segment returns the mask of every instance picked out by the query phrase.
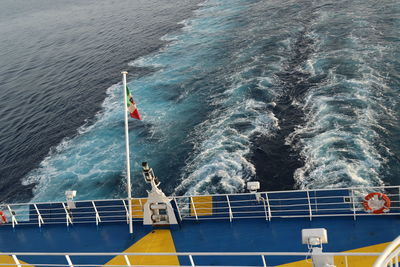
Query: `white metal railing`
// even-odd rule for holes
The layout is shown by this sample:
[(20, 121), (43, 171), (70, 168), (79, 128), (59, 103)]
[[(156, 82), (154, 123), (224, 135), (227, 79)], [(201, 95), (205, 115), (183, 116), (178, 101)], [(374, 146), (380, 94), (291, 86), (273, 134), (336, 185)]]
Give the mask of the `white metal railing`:
[[(179, 258), (181, 265), (168, 265), (171, 266), (228, 266), (232, 257), (251, 257), (253, 262), (258, 266), (271, 267), (277, 265), (269, 262), (274, 262), (277, 257), (286, 257), (293, 258), (293, 261), (310, 258), (313, 254), (309, 252), (187, 252), (165, 253), (24, 253), (17, 252), (15, 253), (0, 253), (0, 256), (8, 256), (12, 257), (15, 266), (20, 267), (28, 265), (53, 267), (94, 266), (104, 266), (105, 263), (99, 264), (97, 260), (91, 260), (96, 257), (102, 257), (106, 256), (112, 258), (119, 256), (124, 258), (126, 265), (106, 265), (109, 266), (143, 266), (143, 264), (137, 265), (128, 257), (137, 256), (135, 257), (146, 256), (146, 266), (159, 266), (155, 263), (152, 265), (152, 261), (168, 256), (169, 257), (174, 256)], [(377, 257), (381, 253), (348, 253), (350, 252), (334, 253), (326, 252), (317, 254), (336, 257), (343, 257), (344, 261), (345, 267), (352, 267), (349, 263), (348, 258), (357, 257)], [(207, 257), (210, 264), (206, 265), (196, 263), (203, 257)], [(211, 264), (213, 257), (219, 257), (218, 262), (222, 263), (217, 265)], [(22, 264), (20, 258), (26, 259), (28, 256), (29, 264)], [(37, 262), (36, 258), (42, 260), (46, 256), (46, 263), (41, 262)], [(11, 263), (0, 263), (0, 265), (13, 266)], [(153, 260), (148, 256), (156, 256)]]
[[(319, 217), (336, 216), (349, 216), (355, 219), (360, 216), (377, 216), (400, 215), (400, 186), (326, 189), (278, 191), (250, 193), (209, 195), (209, 201), (199, 200), (202, 196), (175, 196), (171, 198), (172, 202), (176, 207), (176, 213), (180, 220), (207, 220), (220, 219), (233, 220), (251, 218), (261, 218), (268, 221), (278, 218), (306, 217), (311, 220)], [(15, 227), (22, 225), (36, 225), (40, 227), (47, 224), (62, 224), (89, 223), (128, 222), (129, 213), (127, 208), (128, 200), (124, 199), (109, 199), (105, 200), (75, 201), (75, 208), (69, 208), (66, 202), (53, 202), (10, 204), (0, 204), (0, 211), (4, 212), (8, 220), (6, 224)], [(363, 198), (368, 193), (374, 191), (384, 192), (391, 200), (392, 206), (390, 212), (378, 215), (365, 212), (362, 205)], [(143, 203), (141, 198), (135, 198), (132, 205), (134, 221), (142, 221)]]
[[(400, 215), (400, 201), (399, 186), (352, 188), (303, 190), (261, 192), (253, 194), (248, 193), (229, 195), (209, 195), (213, 197), (211, 202), (197, 202), (192, 199), (203, 196), (185, 196), (175, 197), (180, 212), (180, 216), (185, 220), (230, 219), (228, 220), (250, 218), (264, 218), (269, 221), (274, 217), (288, 218), (291, 217), (306, 217), (312, 219), (317, 217), (338, 216), (351, 216), (355, 219), (359, 216), (375, 216), (377, 215), (365, 212), (362, 205), (364, 196), (370, 192), (377, 191), (386, 193), (391, 199), (392, 206), (391, 211), (380, 215)], [(198, 208), (199, 204), (202, 205), (207, 204), (212, 205), (212, 216), (201, 216), (202, 210), (206, 211), (211, 208)], [(243, 197), (239, 200), (234, 200), (238, 198)]]
[(397, 237), (397, 238), (390, 243), (379, 257), (375, 262), (373, 266), (374, 267), (388, 267), (386, 266), (395, 267), (399, 267), (400, 247), (400, 236)]

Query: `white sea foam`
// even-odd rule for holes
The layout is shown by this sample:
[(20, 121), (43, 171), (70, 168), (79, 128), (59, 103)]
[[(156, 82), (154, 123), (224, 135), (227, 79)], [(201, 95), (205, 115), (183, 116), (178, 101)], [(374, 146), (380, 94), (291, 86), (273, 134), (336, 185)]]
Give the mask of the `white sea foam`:
[[(148, 160), (160, 175), (163, 181), (181, 146), (189, 142), (194, 146), (184, 165), (169, 177), (173, 180), (180, 176), (180, 184), (175, 192), (191, 194), (240, 191), (248, 180), (256, 175), (255, 167), (249, 159), (252, 138), (259, 135), (272, 137), (279, 129), (280, 123), (272, 111), (285, 89), (275, 83), (279, 78), (276, 73), (282, 72), (282, 62), (287, 61), (287, 52), (295, 44), (290, 30), (297, 31), (300, 27), (295, 22), (283, 25), (271, 19), (246, 21), (239, 15), (251, 5), (246, 1), (225, 1), (209, 0), (202, 3), (193, 18), (180, 22), (184, 26), (177, 32), (163, 37), (169, 44), (155, 53), (138, 59), (128, 64), (132, 66), (161, 68), (156, 73), (132, 82), (132, 88), (138, 88), (138, 104), (145, 121), (131, 135), (135, 157)], [(386, 131), (379, 121), (386, 115), (386, 123), (396, 123), (396, 118), (392, 103), (382, 102), (382, 95), (391, 90), (380, 73), (369, 61), (355, 53), (354, 47), (362, 46), (363, 39), (354, 32), (344, 46), (336, 50), (322, 49), (333, 46), (329, 34), (308, 32), (309, 38), (321, 38), (316, 41), (317, 51), (297, 70), (310, 74), (312, 78), (327, 74), (326, 79), (306, 92), (304, 99), (296, 98), (291, 103), (305, 112), (305, 123), (297, 128), (286, 140), (293, 148), (298, 150), (305, 162), (304, 166), (296, 170), (295, 177), (299, 187), (331, 187), (353, 185), (370, 185), (383, 184), (380, 178), (381, 170), (387, 160), (380, 150), (391, 151), (380, 140), (380, 131)], [(79, 188), (80, 198), (107, 197), (120, 196), (124, 190), (119, 188), (124, 172), (123, 138), (121, 96), (117, 86), (109, 88), (101, 113), (97, 115), (94, 123), (81, 127), (75, 137), (65, 140), (50, 153), (37, 169), (26, 177), (25, 184), (36, 183), (35, 200), (64, 199), (63, 190)], [(339, 73), (341, 65), (334, 63), (339, 59), (343, 61), (352, 59), (363, 76), (347, 77), (345, 70)], [(196, 114), (207, 114), (208, 118), (191, 129), (184, 124), (190, 124)], [(377, 51), (367, 55), (373, 57), (381, 57), (385, 48), (376, 46)], [(242, 23), (248, 27), (235, 37), (235, 29)], [(328, 24), (331, 13), (325, 13), (321, 20)], [(325, 29), (315, 21), (310, 27)], [(135, 160), (133, 167), (140, 168)], [(236, 47), (230, 51), (228, 45)]]
[[(225, 192), (236, 192), (242, 190), (246, 181), (255, 176), (255, 167), (246, 157), (250, 151), (250, 137), (256, 133), (268, 135), (277, 127), (277, 121), (273, 114), (268, 111), (261, 113), (257, 110), (261, 105), (265, 106), (265, 103), (258, 103), (253, 100), (246, 100), (236, 106), (231, 106), (226, 108), (223, 113), (217, 112), (210, 114), (211, 119), (198, 126), (195, 131), (195, 150), (194, 155), (187, 164), (185, 173), (182, 178), (182, 182), (176, 191), (184, 191), (190, 194)], [(249, 124), (248, 129), (236, 129), (235, 126), (242, 123)]]
[[(112, 130), (112, 122), (118, 114), (122, 114), (122, 109), (118, 104), (117, 96), (120, 96), (120, 85), (114, 85), (107, 89), (107, 96), (102, 105), (102, 110), (95, 115), (95, 122), (92, 124), (85, 124), (77, 130), (77, 135), (71, 138), (65, 138), (61, 143), (54, 147), (40, 164), (38, 168), (32, 171), (26, 176), (22, 182), (26, 185), (31, 184), (36, 184), (33, 190), (34, 196), (33, 201), (63, 200), (65, 190), (76, 189), (80, 192), (78, 198), (82, 199), (95, 197), (99, 198), (112, 197), (112, 194), (118, 194), (118, 188), (110, 191), (107, 187), (111, 181), (106, 181), (110, 175), (120, 173), (124, 165), (118, 162), (121, 158), (118, 151), (122, 151), (122, 142), (118, 142), (118, 138), (110, 144), (110, 134), (119, 135), (123, 132)], [(95, 187), (97, 191), (93, 191)]]
[[(362, 80), (353, 79), (347, 80), (335, 74), (331, 74), (330, 81), (325, 87), (317, 88), (308, 92), (303, 106), (306, 116), (306, 124), (302, 127), (298, 127), (292, 135), (287, 139), (288, 143), (298, 147), (305, 162), (305, 166), (296, 170), (295, 177), (299, 186), (305, 188), (342, 187), (360, 185), (382, 185), (381, 173), (386, 160), (377, 149), (385, 147), (375, 129), (383, 129), (380, 125), (380, 119), (382, 115), (389, 116), (392, 112), (383, 106), (378, 92), (371, 89), (377, 86), (383, 89), (382, 83), (376, 84), (376, 78), (365, 74)], [(339, 93), (334, 93), (335, 88), (345, 87), (350, 89)]]
[(386, 63), (384, 57), (390, 52), (392, 48), (374, 40), (375, 35), (379, 41), (383, 33), (378, 30), (361, 10), (355, 10), (351, 15), (356, 22), (357, 27), (350, 23), (340, 30), (333, 27), (340, 19), (332, 13), (322, 12), (311, 28), (316, 46), (315, 51), (306, 62), (304, 69), (310, 74), (312, 79), (316, 77), (325, 77), (319, 85), (312, 88), (307, 92), (302, 100), (296, 100), (295, 105), (303, 110), (305, 114), (305, 123), (298, 126), (292, 134), (286, 139), (287, 143), (299, 151), (305, 163), (303, 167), (297, 169), (294, 175), (298, 186), (302, 188), (312, 188), (343, 187), (361, 185), (381, 185), (385, 183), (384, 176), (389, 158), (392, 154), (384, 137), (388, 134), (385, 125), (392, 125), (396, 120), (395, 106), (392, 99), (386, 95), (393, 95), (393, 89), (388, 86), (385, 74)]

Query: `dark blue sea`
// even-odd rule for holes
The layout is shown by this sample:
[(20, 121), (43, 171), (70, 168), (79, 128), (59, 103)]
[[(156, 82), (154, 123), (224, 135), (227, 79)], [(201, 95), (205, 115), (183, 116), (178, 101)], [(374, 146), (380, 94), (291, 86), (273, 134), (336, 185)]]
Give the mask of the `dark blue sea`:
[(143, 120), (129, 120), (133, 196), (145, 196), (147, 187), (141, 174), (141, 161), (148, 161), (161, 181), (161, 188), (168, 194), (185, 194), (242, 192), (248, 180), (259, 180), (263, 190), (281, 190), (297, 188), (324, 188), (358, 186), (399, 185), (400, 179), (400, 2), (396, 0), (206, 0), (135, 0), (31, 0), (2, 0), (0, 8), (0, 201), (34, 201), (63, 200), (66, 189), (78, 190), (78, 199), (126, 197), (123, 101), (120, 70), (129, 70), (128, 81)]

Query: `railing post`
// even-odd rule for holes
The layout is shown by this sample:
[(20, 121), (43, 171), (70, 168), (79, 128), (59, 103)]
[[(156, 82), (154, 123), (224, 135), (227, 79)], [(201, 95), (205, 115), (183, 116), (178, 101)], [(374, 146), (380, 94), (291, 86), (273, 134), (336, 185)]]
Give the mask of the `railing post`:
[(269, 217), (269, 221), (271, 221), (272, 216), (272, 212), (271, 212), (269, 200), (268, 195), (269, 194), (265, 193), (267, 205)]
[(21, 265), (17, 257), (15, 256), (17, 255), (12, 255), (12, 257), (16, 265), (16, 266), (21, 267)]
[(306, 190), (308, 202), (309, 210), (310, 221), (312, 221), (312, 211), (310, 199), (309, 192), (310, 191)]
[(261, 255), (263, 263), (263, 266), (266, 267), (267, 267), (266, 260), (265, 261), (265, 256), (263, 255)]
[(11, 216), (12, 220), (12, 225), (14, 229), (16, 224), (17, 226), (18, 224), (18, 222), (13, 211), (9, 205), (7, 205), (7, 207)]
[(314, 189), (314, 201), (315, 207), (314, 207), (316, 212), (318, 212), (318, 208), (317, 197), (316, 191)]
[(192, 255), (189, 255), (189, 259), (192, 267), (196, 266), (195, 265)]
[(127, 255), (124, 255), (125, 262), (127, 263), (127, 266), (131, 266), (130, 260), (129, 259)]
[(351, 197), (352, 201), (353, 213), (353, 219), (356, 220), (356, 211), (355, 207), (354, 196), (353, 189), (351, 189)]
[(126, 219), (128, 225), (129, 223), (129, 212), (124, 199), (123, 201), (122, 199), (122, 201), (124, 205), (124, 207), (126, 211)]
[(101, 223), (101, 219), (99, 215), (98, 211), (94, 202), (93, 200), (92, 203), (92, 204), (95, 211), (96, 220), (96, 224), (97, 226), (100, 221)]
[(226, 195), (227, 203), (228, 203), (229, 211), (230, 222), (232, 222), (233, 216), (232, 209), (231, 208), (230, 201), (228, 195)]
[(195, 216), (196, 220), (198, 220), (198, 215), (197, 214), (195, 205), (192, 197), (190, 197), (191, 202)]
[(269, 220), (267, 210), (266, 205), (265, 201), (266, 203), (266, 200), (262, 199), (262, 196), (261, 198), (263, 202), (264, 211), (267, 222)]
[(74, 267), (73, 263), (72, 262), (69, 255), (65, 255), (65, 257), (70, 267)]
[[(400, 186), (398, 186), (398, 198), (399, 202), (398, 203), (400, 203)], [(399, 205), (400, 205), (400, 204), (399, 204)]]
[(66, 207), (64, 203), (62, 203), (62, 205), (66, 214), (66, 223), (68, 227), (70, 225), (68, 224), (73, 224), (72, 221), (71, 217), (70, 216), (69, 211)]
[(173, 199), (176, 205), (179, 218), (180, 218), (180, 221), (182, 221), (182, 219), (181, 212), (180, 212), (178, 203), (175, 197), (173, 197)]
[(44, 224), (43, 218), (42, 217), (39, 211), (39, 209), (38, 209), (36, 204), (34, 204), (34, 207), (38, 215), (38, 224), (40, 228), (42, 224)]

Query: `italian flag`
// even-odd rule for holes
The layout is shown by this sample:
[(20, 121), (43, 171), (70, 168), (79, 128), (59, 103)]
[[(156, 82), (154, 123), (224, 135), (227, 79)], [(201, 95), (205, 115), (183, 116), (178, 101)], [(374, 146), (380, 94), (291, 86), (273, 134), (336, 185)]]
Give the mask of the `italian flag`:
[(127, 106), (128, 112), (129, 112), (131, 117), (135, 119), (141, 120), (141, 117), (138, 111), (137, 107), (135, 103), (128, 87), (126, 85), (127, 101)]

